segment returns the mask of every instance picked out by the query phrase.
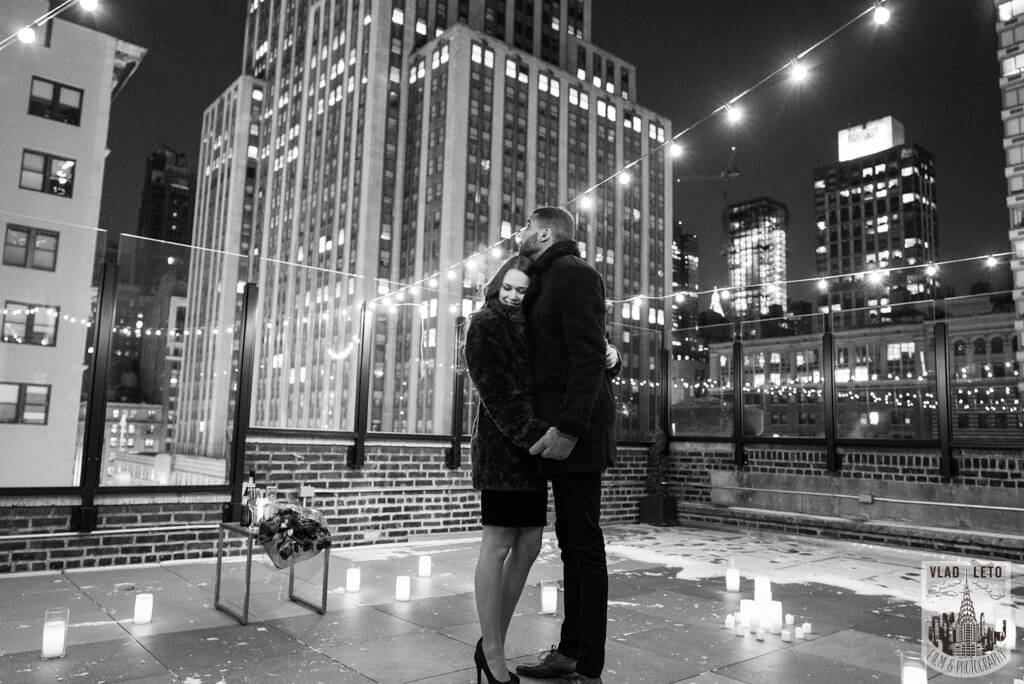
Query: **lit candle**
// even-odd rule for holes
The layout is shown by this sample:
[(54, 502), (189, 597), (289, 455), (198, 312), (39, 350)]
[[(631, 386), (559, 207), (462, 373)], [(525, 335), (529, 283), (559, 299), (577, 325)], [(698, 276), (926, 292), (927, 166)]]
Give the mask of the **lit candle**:
[(756, 639), (759, 641), (764, 641), (765, 639), (766, 632), (763, 627), (759, 627), (756, 632)]
[(396, 601), (407, 601), (410, 599), (411, 587), (411, 581), (409, 576), (396, 576), (395, 595)]
[(740, 574), (738, 569), (730, 567), (726, 571), (726, 590), (730, 592), (736, 592), (740, 591)]
[(927, 674), (927, 668), (918, 655), (900, 652), (901, 668), (901, 677), (900, 684), (927, 684), (928, 679)]
[(133, 623), (137, 625), (140, 624), (146, 624), (151, 623), (154, 597), (152, 593), (138, 593), (135, 598)]
[(742, 637), (747, 633), (747, 626), (743, 624), (737, 620), (735, 623), (734, 635)]
[(758, 609), (760, 624), (768, 631), (774, 633), (779, 633), (782, 626), (782, 606), (780, 601), (763, 601), (758, 603)]
[(768, 601), (772, 600), (772, 596), (770, 580), (767, 576), (756, 576), (755, 580), (754, 601)]
[(802, 628), (803, 627), (795, 627), (795, 637), (798, 639), (803, 639), (804, 637), (804, 632)]
[(787, 628), (783, 628), (781, 631), (781, 638), (783, 642), (792, 642), (792, 634), (791, 630)]
[(430, 556), (420, 556), (418, 564), (418, 575), (421, 577), (428, 577), (431, 575), (432, 563)]
[(805, 635), (808, 635), (812, 633), (812, 623), (808, 622), (804, 622), (802, 626)]
[(554, 615), (557, 611), (557, 605), (558, 601), (557, 592), (557, 586), (552, 583), (542, 583), (541, 592), (541, 614)]
[(785, 624), (788, 625), (794, 625), (795, 621), (794, 615), (792, 614), (786, 614), (785, 617)]
[(65, 608), (47, 609), (44, 615), (43, 633), (41, 651), (41, 658), (45, 659), (54, 658), (62, 658), (65, 654), (65, 646), (67, 627), (69, 619), (69, 609)]
[(346, 577), (345, 591), (351, 593), (359, 593), (361, 580), (360, 575), (360, 568), (347, 568)]
[(757, 605), (753, 600), (747, 599), (741, 599), (740, 604), (740, 617), (739, 621), (746, 626), (750, 625), (756, 614)]
[(728, 614), (725, 619), (725, 629), (731, 630), (735, 628), (735, 618), (733, 614)]

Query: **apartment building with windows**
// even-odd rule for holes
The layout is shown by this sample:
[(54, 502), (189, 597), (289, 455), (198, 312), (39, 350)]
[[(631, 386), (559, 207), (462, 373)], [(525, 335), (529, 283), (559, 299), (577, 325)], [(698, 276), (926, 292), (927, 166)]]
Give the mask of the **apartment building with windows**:
[(932, 155), (918, 145), (905, 141), (904, 125), (890, 116), (838, 131), (839, 162), (814, 170), (817, 273), (827, 279), (819, 288), (818, 304), (820, 312), (857, 310), (848, 317), (853, 324), (891, 320), (892, 304), (934, 298), (938, 285), (937, 273), (927, 267), (938, 258), (938, 243), (935, 169)]
[[(1024, 43), (1024, 3), (1020, 0), (997, 0), (998, 61), (1000, 68), (1000, 86), (1002, 94), (1002, 114), (1004, 129), (1003, 145), (1006, 151), (1007, 205), (1009, 212), (1009, 237), (1012, 251), (1011, 264), (1013, 275), (1013, 287), (1016, 312), (1015, 329), (1019, 339), (1024, 341), (1024, 55), (1020, 52)], [(1024, 363), (1024, 352), (1018, 351), (1017, 362)], [(1018, 346), (1024, 350), (1024, 343)], [(1020, 388), (1024, 392), (1024, 382)]]
[[(669, 303), (634, 296), (664, 297), (671, 278), (671, 159), (663, 148), (672, 134), (669, 120), (636, 104), (636, 68), (590, 43), (590, 4), (584, 0), (395, 0), (379, 3), (260, 0), (249, 3), (244, 72), (265, 82), (265, 106), (259, 118), (258, 171), (253, 249), (259, 249), (260, 323), (252, 418), (254, 426), (343, 430), (353, 425), (358, 343), (364, 302), (377, 300), (369, 309), (372, 352), (370, 429), (393, 432), (447, 432), (451, 411), (451, 373), (456, 361), (456, 318), (473, 310), (481, 283), (511, 248), (511, 238), (538, 204), (568, 205), (578, 215), (580, 251), (603, 273), (609, 289), (611, 333), (626, 357), (624, 383), (652, 381)], [(569, 201), (638, 158), (643, 160), (591, 194), (591, 209)], [(463, 265), (464, 258), (500, 241), (504, 249)], [(638, 430), (646, 418), (626, 417)]]
[[(94, 257), (102, 233), (97, 230), (111, 101), (136, 68), (146, 50), (94, 30), (59, 19), (48, 23), (34, 44), (15, 43), (5, 48), (0, 64), (0, 121), (4, 121), (0, 144), (0, 173), (2, 252), (0, 258), (0, 303), (2, 310), (0, 341), (0, 441), (4, 446), (0, 464), (0, 480), (11, 486), (68, 486), (77, 482), (76, 461), (67, 457), (76, 451), (85, 354), (91, 335)], [(50, 4), (41, 0), (12, 0), (0, 4), (0, 26), (24, 26), (46, 12)]]

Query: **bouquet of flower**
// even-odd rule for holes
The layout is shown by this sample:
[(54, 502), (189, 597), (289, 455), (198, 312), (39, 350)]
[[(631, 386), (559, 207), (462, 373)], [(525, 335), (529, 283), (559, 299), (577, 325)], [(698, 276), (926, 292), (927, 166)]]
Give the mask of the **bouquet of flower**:
[(330, 543), (331, 533), (322, 520), (322, 514), (312, 509), (288, 503), (273, 503), (268, 506), (264, 519), (260, 522), (258, 540), (276, 567), (282, 569), (295, 563), (315, 556)]

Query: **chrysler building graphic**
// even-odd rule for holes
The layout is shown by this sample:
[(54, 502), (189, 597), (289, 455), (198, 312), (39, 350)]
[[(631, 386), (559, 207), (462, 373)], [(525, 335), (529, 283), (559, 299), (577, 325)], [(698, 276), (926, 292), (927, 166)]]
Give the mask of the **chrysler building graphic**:
[(988, 572), (988, 568), (974, 566), (932, 566), (926, 571), (923, 601), (924, 656), (930, 667), (956, 677), (975, 677), (1003, 666), (1008, 658), (1007, 645), (1012, 639), (1013, 626), (1008, 623), (1010, 613), (1005, 610), (1005, 600), (1008, 596), (1008, 576)]

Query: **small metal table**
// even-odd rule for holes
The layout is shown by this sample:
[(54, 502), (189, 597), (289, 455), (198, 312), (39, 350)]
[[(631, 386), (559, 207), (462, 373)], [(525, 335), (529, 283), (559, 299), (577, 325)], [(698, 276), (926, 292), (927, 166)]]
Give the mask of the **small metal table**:
[[(230, 615), (244, 625), (248, 623), (252, 562), (254, 541), (258, 536), (258, 528), (251, 528), (237, 523), (225, 522), (220, 524), (218, 536), (216, 556), (216, 572), (214, 604), (217, 609)], [(241, 613), (237, 612), (227, 604), (220, 601), (224, 541), (228, 533), (244, 536), (246, 538), (245, 553), (246, 562), (244, 588)], [(314, 604), (294, 594), (294, 564), (289, 566), (288, 596), (290, 600), (306, 607), (322, 615), (326, 613), (330, 552), (331, 545), (329, 540), (322, 551), (323, 557), (323, 575), (322, 590), (319, 605)]]

